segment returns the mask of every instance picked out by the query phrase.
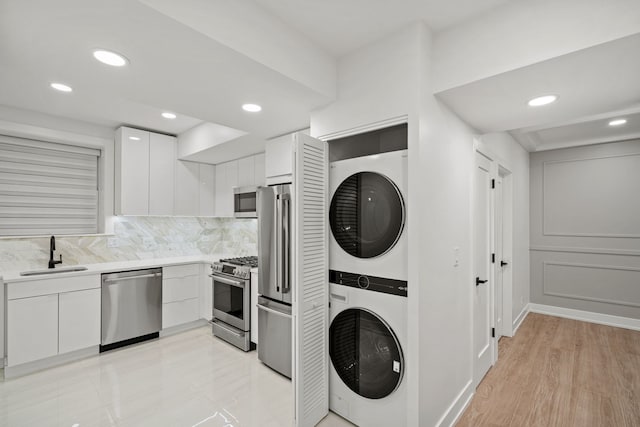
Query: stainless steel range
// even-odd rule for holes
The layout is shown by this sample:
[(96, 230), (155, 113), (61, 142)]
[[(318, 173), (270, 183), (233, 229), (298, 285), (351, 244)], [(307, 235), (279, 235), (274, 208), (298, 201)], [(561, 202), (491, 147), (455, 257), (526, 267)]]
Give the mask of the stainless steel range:
[(243, 257), (239, 258), (223, 259), (218, 262), (213, 263), (211, 273), (213, 292), (213, 334), (245, 351), (249, 351), (256, 348), (251, 342), (250, 327), (251, 323), (250, 314), (251, 287), (250, 280), (250, 270), (258, 265), (257, 257)]

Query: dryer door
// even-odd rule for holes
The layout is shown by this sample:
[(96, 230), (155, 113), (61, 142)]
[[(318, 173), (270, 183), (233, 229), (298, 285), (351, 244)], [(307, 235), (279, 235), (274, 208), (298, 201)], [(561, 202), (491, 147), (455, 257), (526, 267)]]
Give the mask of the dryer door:
[(331, 361), (338, 375), (350, 389), (361, 396), (372, 399), (384, 398), (396, 390), (402, 378), (404, 362), (401, 348), (395, 334), (384, 320), (369, 310), (353, 308), (342, 311), (336, 316), (330, 326), (329, 349)]
[(400, 237), (404, 226), (405, 218), (405, 210), (404, 201), (398, 187), (388, 178), (384, 175), (372, 172), (360, 172), (350, 176), (343, 181), (336, 190), (332, 198), (330, 209), (330, 225), (334, 238), (341, 248), (351, 255), (360, 258), (371, 258), (384, 254), (394, 246)]

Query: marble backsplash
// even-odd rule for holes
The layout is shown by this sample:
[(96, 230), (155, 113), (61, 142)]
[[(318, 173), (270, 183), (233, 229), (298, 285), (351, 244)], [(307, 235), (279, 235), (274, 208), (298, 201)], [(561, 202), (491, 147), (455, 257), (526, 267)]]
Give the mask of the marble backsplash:
[[(194, 255), (225, 254), (236, 256), (257, 255), (257, 219), (189, 217), (115, 217), (114, 235), (96, 236), (56, 236), (56, 257), (62, 253), (64, 265), (69, 265)], [(0, 271), (10, 271), (46, 268), (49, 257), (49, 237), (42, 238), (12, 238), (0, 239)]]

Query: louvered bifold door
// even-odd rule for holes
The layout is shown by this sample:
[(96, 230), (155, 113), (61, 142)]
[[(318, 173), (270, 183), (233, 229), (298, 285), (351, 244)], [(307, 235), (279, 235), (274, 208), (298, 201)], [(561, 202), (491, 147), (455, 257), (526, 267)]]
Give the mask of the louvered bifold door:
[(0, 236), (16, 236), (62, 234), (94, 234), (98, 232), (98, 164), (99, 150), (54, 143), (17, 138), (0, 135)]
[(293, 298), (294, 328), (294, 353), (295, 426), (303, 427), (315, 426), (328, 413), (328, 320), (328, 219), (328, 155), (327, 144), (303, 134), (296, 134), (295, 143), (295, 158), (293, 182), (294, 192), (294, 272), (295, 281)]

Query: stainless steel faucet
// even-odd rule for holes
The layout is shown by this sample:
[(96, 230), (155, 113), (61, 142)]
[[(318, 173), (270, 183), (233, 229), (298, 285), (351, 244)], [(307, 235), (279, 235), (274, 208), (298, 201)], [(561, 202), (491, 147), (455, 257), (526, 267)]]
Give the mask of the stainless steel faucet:
[(50, 242), (50, 257), (48, 265), (48, 268), (52, 269), (55, 268), (56, 263), (57, 264), (61, 264), (62, 262), (62, 256), (60, 253), (60, 259), (58, 260), (54, 260), (55, 242), (55, 237), (51, 235)]

